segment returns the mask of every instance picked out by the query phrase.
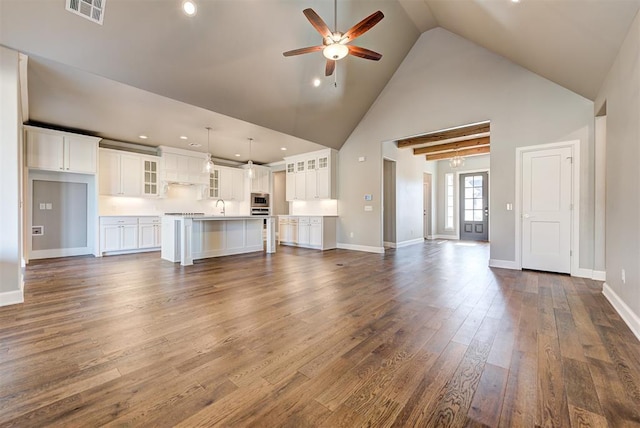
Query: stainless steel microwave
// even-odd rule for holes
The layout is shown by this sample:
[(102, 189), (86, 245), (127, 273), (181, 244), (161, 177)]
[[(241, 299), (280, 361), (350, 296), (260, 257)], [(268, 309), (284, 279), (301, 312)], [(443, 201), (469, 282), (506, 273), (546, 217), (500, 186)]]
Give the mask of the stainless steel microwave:
[(252, 208), (257, 207), (270, 207), (270, 195), (266, 193), (251, 193), (251, 206)]

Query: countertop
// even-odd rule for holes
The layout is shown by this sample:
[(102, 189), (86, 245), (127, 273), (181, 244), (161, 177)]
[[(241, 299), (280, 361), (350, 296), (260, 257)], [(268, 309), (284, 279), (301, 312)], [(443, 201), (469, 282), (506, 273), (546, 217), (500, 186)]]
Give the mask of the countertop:
[(179, 215), (162, 215), (163, 218), (188, 219), (197, 220), (259, 220), (267, 218), (273, 218), (276, 216), (249, 216), (251, 215), (243, 216), (239, 216), (235, 215), (231, 216), (215, 215), (187, 215), (183, 216)]

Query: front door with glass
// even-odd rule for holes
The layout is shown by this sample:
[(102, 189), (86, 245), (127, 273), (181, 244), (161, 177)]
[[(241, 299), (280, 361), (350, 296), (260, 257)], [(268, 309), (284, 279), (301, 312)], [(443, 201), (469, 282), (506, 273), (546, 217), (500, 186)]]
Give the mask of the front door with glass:
[(488, 241), (488, 221), (489, 217), (488, 204), (488, 172), (477, 173), (461, 174), (460, 177), (460, 240), (469, 240)]

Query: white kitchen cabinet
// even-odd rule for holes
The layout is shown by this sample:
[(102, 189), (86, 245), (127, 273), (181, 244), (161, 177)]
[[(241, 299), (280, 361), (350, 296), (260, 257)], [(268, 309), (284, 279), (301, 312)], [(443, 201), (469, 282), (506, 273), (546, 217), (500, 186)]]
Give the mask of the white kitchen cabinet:
[(297, 244), (301, 246), (310, 246), (310, 221), (309, 217), (298, 217), (298, 237)]
[(279, 242), (282, 243), (297, 244), (298, 240), (298, 218), (290, 216), (279, 216)]
[(295, 176), (295, 162), (291, 161), (286, 163), (285, 189), (285, 193), (286, 201), (295, 201), (295, 191), (296, 187)]
[(32, 127), (25, 127), (27, 134), (27, 167), (34, 169), (87, 174), (96, 174), (97, 147), (99, 138), (86, 136)]
[(161, 180), (168, 183), (194, 184), (208, 186), (208, 175), (204, 168), (204, 163), (206, 159), (206, 155), (202, 153), (162, 146), (161, 148), (162, 154), (162, 169)]
[(159, 217), (112, 216), (104, 216), (100, 218), (100, 253), (113, 253), (147, 251), (159, 249), (161, 245), (161, 223)]
[(138, 248), (156, 248), (161, 246), (161, 222), (159, 217), (142, 217), (138, 219)]
[(224, 200), (235, 201), (240, 201), (244, 200), (244, 169), (225, 167), (218, 167), (219, 173), (219, 198)]
[(249, 182), (249, 193), (270, 193), (271, 179), (271, 168), (259, 165), (253, 165), (253, 176), (249, 178), (248, 169), (248, 165), (245, 164), (240, 167), (246, 171), (247, 171), (246, 178)]
[(336, 233), (337, 217), (333, 216), (279, 216), (279, 243), (283, 245), (292, 245), (315, 249), (327, 250), (336, 248)]
[(132, 250), (138, 248), (138, 221), (137, 217), (101, 217), (100, 222), (100, 246), (101, 252), (108, 252)]
[(303, 201), (329, 199), (335, 199), (337, 195), (336, 190), (337, 158), (337, 151), (330, 149), (322, 150), (288, 158), (285, 158), (286, 166), (286, 201)]
[(101, 195), (124, 196), (138, 197), (141, 196), (149, 197), (158, 196), (160, 188), (159, 183), (159, 158), (151, 156), (146, 156), (134, 153), (101, 148), (99, 151), (99, 163), (100, 167), (99, 176), (99, 191)]
[(143, 182), (142, 161), (140, 155), (108, 149), (100, 149), (99, 164), (100, 164), (99, 183), (99, 192), (103, 195), (126, 196), (138, 197), (142, 195)]

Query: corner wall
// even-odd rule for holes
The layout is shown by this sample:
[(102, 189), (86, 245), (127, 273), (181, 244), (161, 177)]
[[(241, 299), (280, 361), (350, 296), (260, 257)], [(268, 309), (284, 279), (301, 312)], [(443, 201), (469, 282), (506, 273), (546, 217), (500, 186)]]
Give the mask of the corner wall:
[(21, 117), (19, 67), (19, 57), (18, 53), (0, 46), (0, 153), (0, 201), (0, 222), (2, 229), (0, 236), (0, 306), (21, 303), (23, 299), (23, 282), (21, 266), (21, 242), (22, 226), (20, 210), (20, 179), (22, 158), (21, 154)]
[[(596, 100), (594, 112), (598, 111), (605, 102), (607, 114), (606, 125), (606, 217), (605, 221), (606, 229), (605, 257), (606, 261), (606, 283), (604, 289), (605, 295), (635, 333), (640, 340), (640, 172), (638, 166), (640, 159), (640, 15), (637, 15)], [(625, 282), (622, 281), (622, 270), (625, 270)]]
[[(593, 260), (593, 106), (592, 102), (442, 28), (437, 28), (423, 33), (376, 101), (340, 150), (339, 215), (338, 241), (356, 246), (382, 247), (381, 203), (382, 142), (485, 120), (491, 120), (491, 176), (490, 203), (493, 208), (490, 222), (491, 238), (491, 259), (515, 262), (515, 211), (506, 211), (506, 203), (515, 203), (515, 175), (516, 147), (580, 139), (582, 167), (581, 175), (580, 238), (580, 267), (591, 268)], [(373, 212), (363, 212), (362, 194), (373, 193)], [(358, 157), (366, 157), (366, 162), (359, 162)]]

